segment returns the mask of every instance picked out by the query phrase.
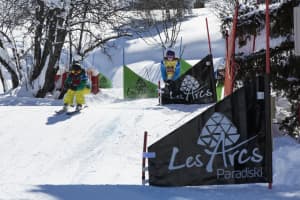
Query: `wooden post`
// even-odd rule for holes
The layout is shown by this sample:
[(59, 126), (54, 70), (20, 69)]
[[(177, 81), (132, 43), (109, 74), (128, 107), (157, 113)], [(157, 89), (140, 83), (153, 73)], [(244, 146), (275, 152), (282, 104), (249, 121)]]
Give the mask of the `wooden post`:
[[(265, 15), (266, 15), (265, 19), (266, 29), (266, 55), (265, 84), (265, 117), (266, 125), (265, 123), (266, 131), (266, 144), (267, 148), (272, 148), (272, 143), (271, 122), (271, 112), (270, 107), (271, 103), (270, 94), (270, 17), (269, 12), (270, 14), (269, 7), (269, 0), (266, 0), (266, 11)], [(269, 189), (272, 189), (272, 167), (271, 169), (267, 171), (267, 175), (269, 183)], [(272, 163), (272, 150), (268, 150), (266, 154), (266, 162), (271, 163)]]
[(229, 45), (228, 47), (229, 43), (228, 44), (229, 36), (228, 31), (227, 29), (225, 33), (226, 45), (226, 60), (228, 56), (228, 55)]
[(145, 185), (146, 183), (145, 179), (145, 175), (146, 167), (145, 168), (146, 164), (146, 159), (144, 154), (147, 152), (147, 136), (148, 134), (146, 130), (144, 133), (144, 139), (143, 148), (143, 152), (142, 157), (143, 155), (142, 160), (142, 184)]
[(256, 34), (254, 34), (253, 39), (252, 53), (254, 53), (256, 48)]
[(208, 38), (209, 52), (211, 56), (212, 54), (211, 43), (209, 31), (208, 22), (208, 21), (206, 17), (206, 22), (207, 34)]
[(232, 94), (234, 86), (235, 64), (235, 48), (236, 32), (238, 17), (239, 3), (240, 2), (236, 1), (234, 18), (233, 19), (233, 23), (231, 32), (229, 38), (228, 54), (226, 60), (225, 71), (224, 90), (224, 96), (228, 96), (228, 95)]

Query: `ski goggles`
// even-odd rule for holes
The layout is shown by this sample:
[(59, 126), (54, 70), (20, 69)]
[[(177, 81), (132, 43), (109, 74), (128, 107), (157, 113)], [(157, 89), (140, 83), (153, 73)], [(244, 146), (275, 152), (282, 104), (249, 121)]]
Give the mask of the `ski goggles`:
[(176, 57), (172, 56), (169, 56), (168, 54), (167, 58), (168, 60), (172, 60)]
[(71, 70), (71, 73), (74, 74), (78, 74), (82, 71), (80, 70)]

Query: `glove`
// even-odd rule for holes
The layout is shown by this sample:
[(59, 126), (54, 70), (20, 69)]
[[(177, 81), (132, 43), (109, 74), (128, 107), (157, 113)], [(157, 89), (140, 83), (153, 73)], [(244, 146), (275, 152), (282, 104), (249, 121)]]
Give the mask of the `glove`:
[(166, 85), (170, 85), (175, 81), (171, 80), (166, 80), (165, 84), (166, 82)]
[(71, 84), (69, 82), (65, 82), (64, 85), (65, 90), (66, 89), (70, 89)]

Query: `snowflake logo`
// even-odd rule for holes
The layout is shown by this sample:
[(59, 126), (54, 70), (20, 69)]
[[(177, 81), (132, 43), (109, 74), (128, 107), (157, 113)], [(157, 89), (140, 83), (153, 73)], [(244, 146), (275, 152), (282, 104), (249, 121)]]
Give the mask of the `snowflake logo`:
[(223, 147), (232, 145), (236, 143), (240, 137), (240, 136), (237, 131), (237, 129), (231, 121), (224, 115), (220, 113), (216, 112), (211, 117), (206, 123), (202, 130), (197, 142), (197, 144), (211, 148), (213, 148), (217, 146), (220, 142), (220, 140), (223, 144), (225, 146)]
[(193, 77), (189, 75), (187, 75), (182, 82), (180, 89), (180, 91), (181, 91), (185, 94), (189, 94), (192, 92), (190, 91), (195, 91), (199, 89), (200, 85), (198, 81)]

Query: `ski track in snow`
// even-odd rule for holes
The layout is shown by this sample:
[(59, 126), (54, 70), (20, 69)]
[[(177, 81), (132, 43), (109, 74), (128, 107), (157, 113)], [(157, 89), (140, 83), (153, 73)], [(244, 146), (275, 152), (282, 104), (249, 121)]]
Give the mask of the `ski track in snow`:
[(188, 187), (163, 188), (157, 187), (141, 187), (141, 171), (143, 136), (144, 131), (149, 131), (148, 146), (204, 111), (212, 105), (169, 105), (159, 106), (156, 99), (142, 99), (126, 101), (114, 96), (110, 90), (104, 90), (101, 94), (87, 97), (88, 107), (79, 114), (73, 116), (55, 115), (54, 111), (60, 109), (55, 102), (42, 102), (49, 106), (37, 106), (36, 102), (31, 107), (29, 101), (22, 101), (21, 106), (0, 106), (1, 127), (0, 132), (0, 199), (11, 200), (29, 199), (34, 200), (71, 200), (115, 199), (130, 199), (135, 200), (146, 199), (169, 199), (173, 200), (184, 199), (188, 200), (211, 199), (227, 199), (238, 200), (242, 198), (246, 200), (254, 198), (258, 199), (275, 200), (287, 199), (292, 200), (300, 199), (299, 183), (299, 170), (300, 164), (297, 158), (300, 153), (299, 145), (289, 139), (283, 140), (275, 139), (274, 166), (274, 189), (269, 191), (266, 184)]
[[(140, 166), (142, 150), (143, 135), (144, 131), (149, 131), (149, 141), (153, 142), (185, 122), (193, 117), (192, 112), (198, 110), (198, 106), (187, 106), (186, 110), (183, 106), (157, 106), (157, 99), (145, 99), (126, 101), (111, 98), (105, 94), (101, 94), (89, 99), (89, 107), (83, 110), (80, 114), (72, 116), (64, 115), (55, 115), (54, 111), (60, 108), (56, 106), (41, 106), (1, 107), (0, 117), (16, 116), (13, 121), (2, 124), (8, 132), (0, 131), (2, 153), (6, 148), (0, 167), (0, 174), (4, 179), (9, 178), (13, 182), (18, 183), (23, 182), (34, 184), (46, 183), (50, 184), (63, 183), (83, 184), (98, 183), (108, 184), (121, 183), (140, 183)], [(109, 168), (121, 166), (124, 171), (132, 171), (129, 173), (116, 173)], [(25, 128), (21, 134), (15, 124)], [(158, 116), (153, 121), (152, 115)], [(100, 176), (105, 171), (105, 177)], [(8, 146), (13, 144), (14, 148)], [(136, 174), (135, 177), (129, 174)], [(28, 143), (32, 145), (28, 148)], [(51, 177), (61, 177), (56, 179)], [(103, 100), (96, 103), (99, 99)]]

